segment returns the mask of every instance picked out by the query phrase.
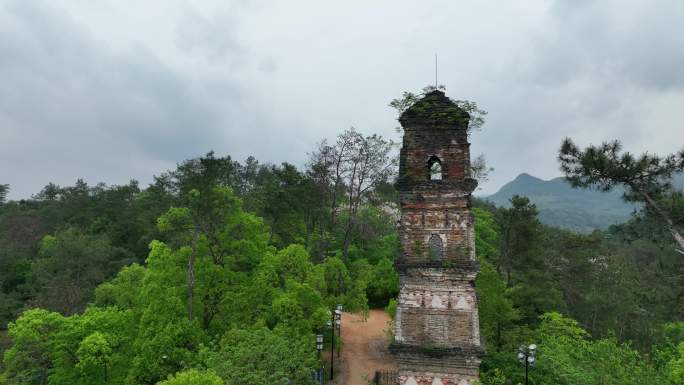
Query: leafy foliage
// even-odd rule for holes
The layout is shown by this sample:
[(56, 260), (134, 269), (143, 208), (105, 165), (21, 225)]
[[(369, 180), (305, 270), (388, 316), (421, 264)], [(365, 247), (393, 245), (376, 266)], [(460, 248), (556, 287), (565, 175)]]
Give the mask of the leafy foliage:
[(651, 192), (663, 191), (671, 188), (670, 181), (674, 173), (684, 171), (684, 149), (676, 154), (672, 154), (662, 158), (658, 156), (645, 153), (637, 157), (628, 152), (621, 153), (622, 145), (619, 141), (605, 142), (598, 146), (589, 146), (583, 151), (576, 146), (571, 139), (566, 138), (562, 143), (559, 153), (558, 159), (561, 164), (561, 170), (566, 173), (568, 179), (575, 187), (596, 187), (606, 191), (612, 189), (617, 184), (623, 184), (635, 190), (641, 190)]
[(9, 185), (7, 184), (0, 184), (0, 205), (1, 205), (6, 202), (5, 201), (9, 192)]
[(169, 376), (167, 380), (160, 382), (159, 385), (222, 385), (225, 383), (217, 375), (210, 371), (200, 371), (196, 369), (192, 369)]
[(558, 159), (561, 164), (561, 170), (566, 174), (566, 178), (576, 187), (595, 187), (605, 191), (611, 190), (617, 185), (621, 185), (627, 188), (624, 198), (628, 200), (645, 202), (648, 208), (652, 210), (664, 221), (680, 249), (680, 253), (684, 254), (684, 240), (679, 231), (682, 223), (673, 221), (671, 213), (667, 212), (657, 200), (669, 194), (681, 197), (681, 192), (673, 192), (671, 182), (673, 174), (684, 171), (684, 149), (677, 153), (661, 157), (646, 153), (636, 157), (629, 152), (621, 153), (622, 147), (620, 141), (605, 142), (598, 146), (589, 146), (583, 152), (567, 137), (563, 142), (559, 151)]
[(206, 364), (228, 384), (249, 385), (294, 383), (299, 384), (313, 384), (312, 374), (317, 366), (317, 361), (314, 353), (310, 347), (313, 343), (313, 338), (298, 338), (264, 328), (257, 328), (244, 330), (232, 330), (224, 336), (217, 351), (209, 354)]
[[(0, 230), (8, 228), (2, 222), (32, 219), (41, 225), (20, 230), (25, 239), (33, 239), (36, 250), (7, 248), (6, 264), (23, 273), (16, 282), (3, 281), (3, 295), (16, 295), (16, 303), (3, 297), (9, 319), (22, 305), (21, 298), (52, 310), (27, 310), (8, 328), (12, 343), (4, 354), (2, 383), (105, 384), (205, 383), (222, 383), (260, 383), (290, 379), (300, 384), (310, 382), (312, 370), (319, 365), (315, 355), (314, 335), (325, 327), (331, 309), (339, 303), (351, 311), (367, 311), (369, 295), (381, 304), (398, 291), (398, 280), (392, 261), (399, 245), (389, 214), (369, 204), (385, 202), (369, 191), (355, 196), (353, 225), (349, 231), (348, 212), (338, 210), (338, 224), (322, 223), (323, 229), (310, 225), (331, 218), (321, 207), (328, 198), (316, 203), (320, 214), (296, 205), (321, 195), (313, 179), (291, 167), (259, 166), (252, 158), (245, 167), (226, 158), (216, 158), (211, 152), (207, 157), (182, 163), (177, 170), (160, 176), (150, 188), (140, 192), (134, 183), (121, 194), (122, 188), (89, 187), (80, 181), (73, 187), (47, 186), (28, 207), (12, 201), (0, 210)], [(154, 234), (145, 259), (135, 255), (137, 240)], [(68, 226), (60, 230), (50, 223), (55, 210)], [(135, 221), (139, 226), (129, 237), (122, 236), (120, 229)], [(12, 245), (21, 238), (1, 230), (0, 239)], [(325, 240), (332, 255), (319, 254), (321, 240)], [(267, 221), (244, 209), (246, 205), (266, 215)], [(274, 211), (271, 202), (292, 202), (293, 207), (285, 205)], [(297, 239), (302, 243), (275, 247), (286, 239)], [(286, 228), (290, 218), (299, 218), (301, 226)], [(75, 204), (90, 209), (90, 213), (70, 211)], [(117, 210), (131, 212), (132, 218), (119, 217)], [(240, 376), (241, 371), (252, 369), (253, 377)], [(28, 265), (18, 262), (28, 255)], [(234, 192), (244, 192), (245, 201)], [(198, 369), (213, 367), (213, 372)]]
[[(458, 114), (461, 111), (467, 113), (468, 117), (468, 125), (467, 127), (468, 133), (480, 129), (485, 122), (485, 117), (488, 113), (488, 112), (479, 108), (476, 102), (467, 100), (453, 100), (453, 102), (459, 111), (454, 110), (453, 112)], [(436, 90), (445, 90), (445, 86), (427, 86), (422, 89), (422, 93), (416, 93), (404, 91), (401, 98), (397, 98), (390, 101), (389, 106), (397, 110), (399, 116), (422, 100), (425, 95)]]
[[(397, 195), (393, 188), (393, 166), (385, 139), (346, 131), (334, 145), (320, 146), (305, 171), (290, 165), (261, 165), (253, 157), (242, 163), (212, 153), (183, 162), (142, 190), (135, 181), (123, 186), (88, 185), (81, 181), (67, 188), (50, 184), (31, 199), (0, 204), (0, 317), (8, 324), (0, 377), (0, 384), (191, 384), (196, 385), (284, 383), (308, 384), (312, 379), (312, 371), (320, 365), (315, 354), (315, 334), (322, 333), (337, 303), (352, 311), (365, 312), (370, 307), (386, 307), (393, 314), (400, 282), (393, 265), (399, 251)], [(482, 364), (482, 384), (520, 383), (523, 373), (514, 354), (519, 344), (535, 342), (539, 345), (538, 366), (530, 373), (534, 384), (612, 383), (679, 384), (684, 376), (684, 304), (684, 261), (670, 246), (669, 235), (657, 213), (646, 208), (628, 222), (599, 233), (580, 234), (542, 226), (537, 208), (528, 198), (518, 196), (505, 209), (475, 201), (476, 247), (481, 268), (477, 281), (481, 330), (488, 351)], [(684, 216), (684, 199), (674, 193), (655, 196), (658, 206), (667, 210), (674, 222)], [(351, 158), (370, 152), (384, 167)], [(353, 171), (355, 165), (366, 171), (363, 178)]]
[(67, 315), (82, 311), (89, 300), (96, 286), (114, 273), (131, 260), (123, 250), (112, 247), (109, 241), (105, 236), (84, 234), (77, 229), (71, 228), (52, 235), (45, 236), (40, 243), (38, 253), (39, 258), (35, 261), (32, 267), (32, 279), (35, 286), (42, 289), (37, 293), (36, 300), (39, 305), (47, 305), (52, 309)]

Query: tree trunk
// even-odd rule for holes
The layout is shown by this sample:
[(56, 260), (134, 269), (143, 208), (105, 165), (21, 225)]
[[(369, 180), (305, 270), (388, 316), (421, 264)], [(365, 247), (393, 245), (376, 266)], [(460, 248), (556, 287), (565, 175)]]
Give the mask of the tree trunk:
[(642, 196), (648, 205), (662, 217), (665, 221), (672, 236), (680, 248), (680, 252), (684, 251), (684, 238), (676, 229), (672, 220), (656, 203), (648, 194), (635, 186), (630, 184), (631, 188)]
[(502, 326), (500, 322), (497, 322), (496, 327), (496, 345), (497, 349), (500, 349), (501, 347)]
[(350, 238), (351, 232), (354, 224), (355, 223), (350, 220), (347, 225), (345, 230), (343, 242), (343, 259), (344, 261), (348, 261), (348, 252), (350, 244), (351, 239)]
[(194, 262), (196, 254), (197, 244), (199, 233), (199, 229), (195, 228), (193, 234), (192, 249), (191, 254), (188, 261), (187, 274), (187, 294), (188, 318), (191, 322), (193, 319), (193, 313), (194, 291), (195, 282), (194, 267)]
[(354, 184), (356, 176), (357, 168), (357, 163), (354, 163), (350, 180), (348, 206), (348, 216), (344, 234), (343, 245), (343, 260), (348, 261), (348, 252), (350, 240), (351, 231), (354, 223), (355, 211), (353, 208), (354, 206)]

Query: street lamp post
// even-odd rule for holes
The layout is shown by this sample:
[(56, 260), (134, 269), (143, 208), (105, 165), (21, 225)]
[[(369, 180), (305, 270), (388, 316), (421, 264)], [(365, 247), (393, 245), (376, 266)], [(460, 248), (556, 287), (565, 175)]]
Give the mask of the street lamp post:
[[(331, 315), (331, 320), (327, 322), (327, 326), (331, 328), (331, 347), (330, 370), (330, 379), (333, 380), (334, 378), (334, 369), (335, 331), (337, 329), (341, 331), (341, 313), (342, 305), (338, 304), (336, 308)], [(340, 352), (339, 349), (339, 344), (338, 347), (338, 357)]]
[(332, 380), (334, 375), (334, 321), (334, 313), (332, 317), (327, 323), (327, 326), (330, 328), (331, 332), (331, 346), (330, 365), (330, 380)]
[(518, 352), (518, 358), (519, 362), (525, 366), (525, 385), (529, 385), (528, 380), (528, 376), (529, 368), (534, 366), (536, 359), (536, 350), (537, 346), (534, 344), (530, 344), (529, 346), (521, 345)]
[(341, 356), (341, 351), (340, 353), (341, 345), (341, 318), (343, 306), (339, 303), (335, 311), (335, 324), (337, 328), (338, 334), (338, 346), (337, 344), (338, 352), (338, 360)]
[[(321, 359), (321, 353), (323, 349), (323, 338), (324, 338), (322, 334), (317, 334), (316, 337), (316, 348), (319, 362), (322, 366)], [(320, 384), (323, 385), (323, 369), (321, 365), (318, 370), (318, 379)]]

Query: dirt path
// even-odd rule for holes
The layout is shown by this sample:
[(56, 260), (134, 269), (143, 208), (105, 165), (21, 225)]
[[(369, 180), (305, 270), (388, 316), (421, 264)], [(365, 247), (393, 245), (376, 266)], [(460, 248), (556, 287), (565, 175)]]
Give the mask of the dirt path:
[(395, 369), (395, 363), (387, 352), (388, 338), (386, 332), (390, 318), (384, 310), (370, 310), (368, 319), (364, 322), (362, 316), (355, 314), (343, 313), (342, 320), (342, 336), (343, 342), (342, 355), (344, 372), (340, 375), (343, 385), (368, 385), (367, 379), (372, 379), (377, 369)]

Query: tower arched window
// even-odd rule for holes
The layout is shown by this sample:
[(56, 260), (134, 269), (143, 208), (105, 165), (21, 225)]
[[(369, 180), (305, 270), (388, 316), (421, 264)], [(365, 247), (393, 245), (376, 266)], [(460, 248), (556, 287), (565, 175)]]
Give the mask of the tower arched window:
[(431, 260), (436, 261), (442, 260), (443, 256), (444, 249), (442, 240), (440, 236), (436, 234), (432, 234), (429, 239), (429, 248), (430, 256)]
[(440, 159), (436, 156), (432, 156), (428, 162), (428, 174), (429, 180), (443, 180), (443, 172), (442, 165)]

